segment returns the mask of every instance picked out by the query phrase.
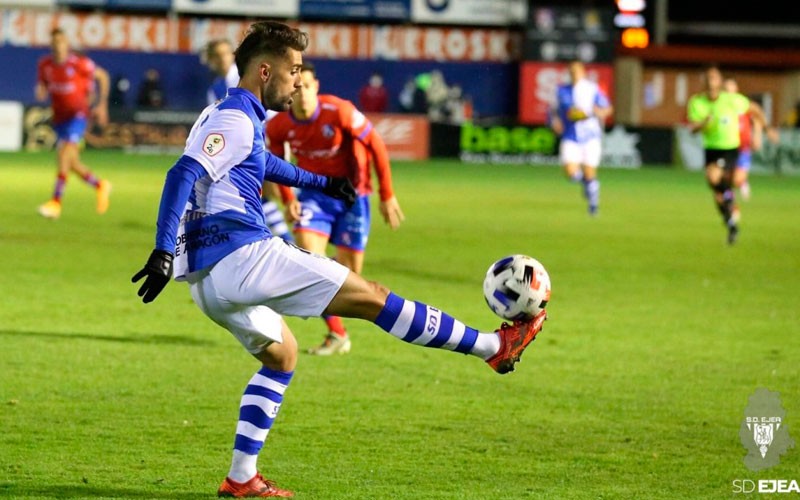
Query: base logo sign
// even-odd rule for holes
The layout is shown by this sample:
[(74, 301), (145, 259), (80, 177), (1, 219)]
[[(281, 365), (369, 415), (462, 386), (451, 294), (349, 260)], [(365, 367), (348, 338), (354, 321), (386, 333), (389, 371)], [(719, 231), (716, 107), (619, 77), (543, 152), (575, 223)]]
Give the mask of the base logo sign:
[(790, 436), (785, 420), (785, 410), (782, 405), (779, 393), (770, 391), (764, 388), (759, 388), (749, 399), (749, 403), (745, 410), (739, 433), (742, 444), (748, 452), (744, 459), (745, 466), (753, 472), (775, 466), (780, 462), (780, 457), (796, 444)]

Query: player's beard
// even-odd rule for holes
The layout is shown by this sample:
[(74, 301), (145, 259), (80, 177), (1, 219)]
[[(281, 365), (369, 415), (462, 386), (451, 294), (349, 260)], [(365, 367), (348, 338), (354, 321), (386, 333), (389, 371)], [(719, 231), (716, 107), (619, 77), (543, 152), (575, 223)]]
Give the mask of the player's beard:
[(276, 87), (268, 82), (267, 83), (262, 90), (261, 100), (266, 109), (280, 112), (287, 111), (290, 107), (294, 91), (290, 94), (286, 95), (281, 95)]

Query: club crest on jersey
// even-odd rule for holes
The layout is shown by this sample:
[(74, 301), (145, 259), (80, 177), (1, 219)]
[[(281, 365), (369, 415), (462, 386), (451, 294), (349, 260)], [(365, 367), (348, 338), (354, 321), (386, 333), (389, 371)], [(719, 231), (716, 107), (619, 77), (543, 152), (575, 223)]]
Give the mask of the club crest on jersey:
[(324, 124), (322, 128), (322, 133), (324, 137), (329, 138), (333, 137), (334, 135), (334, 130), (332, 126), (328, 124)]
[(203, 145), (203, 150), (205, 154), (212, 157), (216, 155), (224, 149), (225, 144), (224, 135), (217, 133), (210, 133), (206, 138)]

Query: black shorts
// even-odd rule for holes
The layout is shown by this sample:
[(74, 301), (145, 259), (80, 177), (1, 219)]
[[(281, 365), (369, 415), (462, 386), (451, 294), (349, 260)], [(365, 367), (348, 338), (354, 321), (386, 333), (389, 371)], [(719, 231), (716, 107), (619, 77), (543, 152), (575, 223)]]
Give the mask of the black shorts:
[(737, 163), (739, 153), (738, 149), (705, 149), (705, 167), (714, 164), (724, 169), (734, 169)]

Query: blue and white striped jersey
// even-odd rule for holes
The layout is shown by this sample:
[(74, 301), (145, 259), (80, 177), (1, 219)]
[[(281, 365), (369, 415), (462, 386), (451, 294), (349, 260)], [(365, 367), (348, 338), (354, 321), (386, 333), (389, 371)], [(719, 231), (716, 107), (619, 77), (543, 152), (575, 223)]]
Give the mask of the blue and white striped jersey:
[[(602, 108), (610, 106), (608, 99), (595, 82), (584, 78), (573, 84), (559, 85), (557, 92), (556, 112), (564, 125), (564, 132), (561, 139), (571, 140), (579, 143), (583, 143), (593, 139), (601, 139), (603, 130), (602, 125), (594, 113), (594, 106)], [(586, 114), (587, 118), (575, 121), (568, 119), (568, 110), (573, 107), (578, 108)]]
[[(175, 252), (174, 275), (178, 280), (189, 273), (211, 266), (241, 246), (270, 237), (261, 205), (261, 187), (264, 179), (287, 185), (323, 189), (327, 182), (326, 178), (302, 170), (265, 150), (264, 123), (266, 111), (261, 102), (249, 90), (231, 87), (226, 98), (204, 109), (189, 134), (183, 156), (168, 174), (159, 215), (156, 248)], [(180, 183), (192, 180), (188, 199), (182, 192)], [(179, 228), (176, 214), (181, 214)]]

